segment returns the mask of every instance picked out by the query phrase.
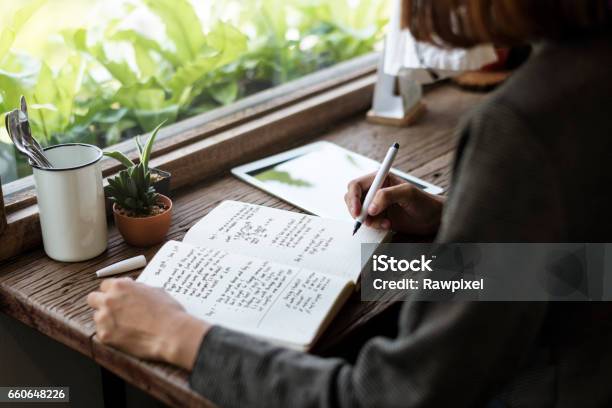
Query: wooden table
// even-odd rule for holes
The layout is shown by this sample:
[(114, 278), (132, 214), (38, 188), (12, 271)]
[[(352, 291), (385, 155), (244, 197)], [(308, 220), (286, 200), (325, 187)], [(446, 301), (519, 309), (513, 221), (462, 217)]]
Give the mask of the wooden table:
[[(30, 252), (0, 264), (0, 310), (90, 358), (125, 380), (173, 406), (211, 405), (208, 401), (190, 390), (186, 372), (166, 365), (141, 360), (101, 344), (96, 337), (92, 310), (86, 305), (86, 295), (99, 286), (100, 280), (95, 277), (96, 270), (120, 260), (140, 254), (143, 250), (130, 247), (123, 242), (115, 227), (111, 225), (107, 252), (91, 261), (76, 263), (62, 263), (49, 260), (41, 249)], [(428, 112), (418, 124), (409, 128), (394, 128), (366, 123), (362, 114), (338, 124), (319, 139), (330, 141), (367, 156), (381, 159), (392, 142), (399, 141), (401, 148), (395, 163), (396, 167), (445, 188), (449, 188), (451, 163), (455, 146), (454, 133), (459, 117), (481, 100), (483, 95), (461, 91), (448, 84), (430, 89), (426, 97)], [(180, 240), (191, 226), (222, 201), (229, 199), (294, 210), (291, 206), (238, 180), (226, 173), (213, 180), (207, 180), (174, 192), (174, 210), (172, 226), (167, 239)], [(342, 339), (387, 306), (382, 302), (361, 302), (357, 293), (347, 304), (321, 342), (322, 349)], [(159, 246), (143, 251), (148, 259), (154, 255)], [(313, 140), (296, 140), (296, 146)], [(139, 272), (133, 272), (131, 276), (136, 277)]]

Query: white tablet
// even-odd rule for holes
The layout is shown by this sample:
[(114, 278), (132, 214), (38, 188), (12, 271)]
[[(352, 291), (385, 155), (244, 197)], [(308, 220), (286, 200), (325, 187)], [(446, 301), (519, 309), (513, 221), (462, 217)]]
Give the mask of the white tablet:
[[(323, 217), (350, 220), (351, 216), (347, 211), (344, 199), (348, 183), (355, 178), (377, 171), (380, 163), (359, 154), (352, 152), (332, 143), (321, 141), (234, 168), (232, 172), (235, 176), (307, 212)], [(444, 189), (393, 168), (391, 172), (429, 193), (440, 194)]]

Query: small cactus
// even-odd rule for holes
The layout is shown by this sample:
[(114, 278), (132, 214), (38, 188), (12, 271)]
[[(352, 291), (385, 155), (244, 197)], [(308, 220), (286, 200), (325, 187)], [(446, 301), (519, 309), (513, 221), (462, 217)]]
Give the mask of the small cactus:
[(109, 183), (105, 188), (105, 192), (106, 196), (124, 210), (137, 216), (146, 216), (151, 214), (154, 206), (158, 204), (157, 193), (151, 183), (151, 174), (148, 165), (152, 147), (158, 132), (164, 122), (163, 122), (154, 129), (144, 146), (142, 145), (138, 136), (135, 138), (137, 147), (140, 155), (140, 162), (136, 164), (122, 153), (117, 151), (104, 153), (106, 156), (114, 158), (124, 165), (127, 169), (121, 170), (115, 177), (107, 179)]

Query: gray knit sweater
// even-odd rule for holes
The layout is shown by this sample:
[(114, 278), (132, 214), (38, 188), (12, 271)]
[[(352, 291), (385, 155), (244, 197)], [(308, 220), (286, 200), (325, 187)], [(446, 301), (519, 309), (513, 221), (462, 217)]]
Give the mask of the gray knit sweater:
[[(499, 303), (470, 302), (404, 303), (398, 320), (399, 334), (394, 338), (375, 337), (364, 345), (355, 361), (318, 357), (284, 349), (220, 327), (213, 328), (203, 341), (191, 377), (191, 387), (221, 406), (302, 407), (454, 407), (481, 406), (544, 407), (607, 406), (612, 404), (612, 352), (611, 317), (606, 304)], [(516, 75), (463, 123), (454, 169), (454, 178), (437, 240), (443, 242), (567, 241), (574, 242), (612, 242), (612, 170), (612, 80), (612, 44), (609, 35), (543, 46)]]

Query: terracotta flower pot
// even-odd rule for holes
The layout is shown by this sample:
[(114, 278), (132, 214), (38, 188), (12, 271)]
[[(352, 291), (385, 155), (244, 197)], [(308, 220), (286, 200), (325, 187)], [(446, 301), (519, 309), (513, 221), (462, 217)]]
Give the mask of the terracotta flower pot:
[(155, 245), (163, 241), (169, 229), (171, 223), (172, 201), (167, 197), (161, 194), (158, 194), (160, 201), (164, 203), (167, 208), (165, 212), (154, 216), (146, 217), (130, 217), (123, 215), (118, 212), (116, 203), (113, 206), (113, 212), (115, 223), (124, 239), (128, 244), (139, 247), (147, 247)]

